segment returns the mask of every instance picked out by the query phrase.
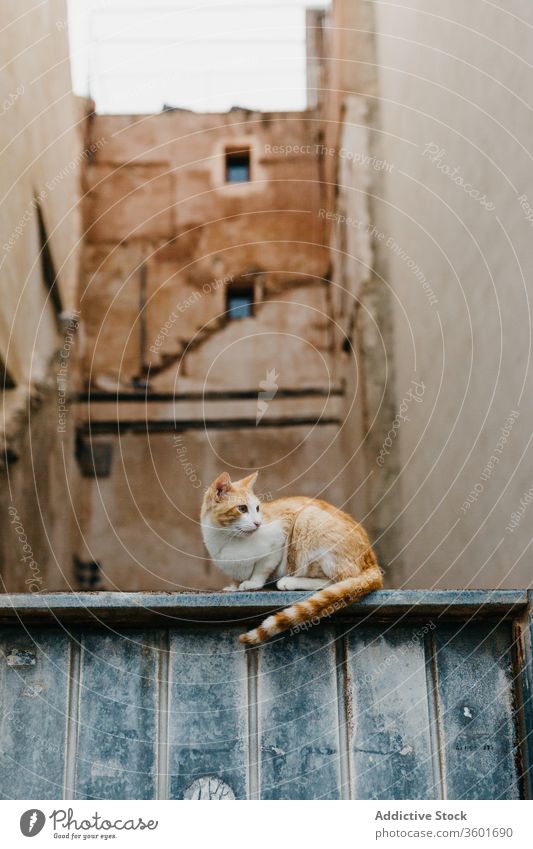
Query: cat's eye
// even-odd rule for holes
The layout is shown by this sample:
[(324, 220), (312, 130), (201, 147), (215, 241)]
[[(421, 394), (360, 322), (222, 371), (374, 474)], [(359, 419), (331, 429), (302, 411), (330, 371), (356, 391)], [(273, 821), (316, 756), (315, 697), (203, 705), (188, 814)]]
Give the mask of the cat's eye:
[(239, 505), (237, 509), (238, 509), (240, 513), (244, 513), (248, 512), (248, 507), (245, 505)]
[(260, 508), (258, 504), (256, 509), (258, 513)]

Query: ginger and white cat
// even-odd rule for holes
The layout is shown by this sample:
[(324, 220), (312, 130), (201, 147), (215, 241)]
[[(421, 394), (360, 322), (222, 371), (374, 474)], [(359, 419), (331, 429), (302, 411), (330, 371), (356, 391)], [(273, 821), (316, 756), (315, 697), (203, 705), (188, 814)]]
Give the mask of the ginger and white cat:
[(289, 497), (262, 504), (253, 491), (258, 472), (233, 483), (228, 473), (220, 474), (206, 491), (201, 512), (201, 523), (204, 542), (215, 565), (234, 581), (225, 591), (261, 589), (267, 582), (276, 581), (279, 590), (318, 590), (311, 597), (268, 617), (259, 627), (241, 636), (240, 641), (250, 645), (255, 645), (300, 623), (326, 615), (339, 607), (383, 586), (382, 574), (365, 530), (348, 515), (323, 501), (306, 497)]

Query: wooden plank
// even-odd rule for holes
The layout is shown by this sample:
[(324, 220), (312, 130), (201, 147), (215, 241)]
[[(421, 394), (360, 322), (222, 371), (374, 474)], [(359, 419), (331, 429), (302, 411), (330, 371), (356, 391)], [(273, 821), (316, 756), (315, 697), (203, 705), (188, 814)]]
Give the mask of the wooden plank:
[(512, 623), (469, 623), (462, 626), (443, 626), (438, 628), (435, 637), (440, 719), (444, 745), (446, 793), (448, 799), (519, 799), (519, 787), (514, 736), (512, 648)]
[(353, 797), (359, 799), (433, 799), (439, 796), (438, 769), (433, 757), (431, 726), (433, 719), (430, 713), (427, 686), (425, 639), (434, 624), (429, 622), (422, 625), (402, 626), (367, 626), (351, 629), (348, 638), (347, 664), (352, 707), (353, 725), (351, 738)]
[(159, 636), (157, 632), (132, 631), (124, 635), (113, 633), (87, 633), (82, 640), (78, 742), (76, 764), (76, 799), (151, 799), (156, 797), (157, 763), (158, 654)]
[(341, 795), (339, 722), (336, 667), (335, 632), (333, 628), (320, 626), (304, 633), (281, 636), (259, 650), (258, 691), (260, 757), (260, 790), (262, 799), (338, 799)]
[[(307, 597), (306, 592), (280, 592), (273, 589), (259, 592), (227, 593), (122, 593), (118, 592), (27, 594), (0, 595), (0, 624), (76, 622), (100, 626), (104, 623), (121, 623), (133, 625), (148, 623), (165, 628), (169, 623), (169, 617), (175, 617), (177, 624), (187, 620), (221, 623), (267, 613), (292, 604)], [(368, 595), (342, 612), (345, 618), (366, 617), (370, 614), (381, 621), (401, 617), (422, 619), (432, 615), (458, 619), (473, 615), (477, 618), (499, 618), (515, 616), (527, 609), (527, 592), (510, 590), (487, 591), (483, 590), (455, 591), (412, 591), (382, 590)]]
[(67, 698), (69, 683), (69, 637), (63, 631), (37, 631), (30, 636), (21, 628), (12, 628), (0, 631), (0, 797), (7, 799), (51, 799), (63, 797), (65, 761), (65, 745), (67, 722)]
[(169, 771), (169, 794), (171, 799), (220, 797), (243, 799), (247, 797), (247, 775), (248, 755), (247, 666), (245, 652), (238, 640), (238, 635), (243, 629), (227, 628), (222, 631), (175, 630), (171, 632), (169, 644), (168, 765)]

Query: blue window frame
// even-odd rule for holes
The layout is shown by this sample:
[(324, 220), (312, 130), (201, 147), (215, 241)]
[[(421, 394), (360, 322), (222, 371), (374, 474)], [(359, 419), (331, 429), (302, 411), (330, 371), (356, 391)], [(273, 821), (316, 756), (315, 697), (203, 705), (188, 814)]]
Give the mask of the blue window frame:
[(226, 182), (231, 183), (249, 182), (251, 178), (250, 165), (250, 148), (244, 149), (226, 149), (225, 158), (225, 172)]
[(233, 288), (230, 286), (227, 291), (227, 314), (229, 319), (232, 320), (247, 318), (253, 316), (254, 293), (252, 287), (238, 287)]

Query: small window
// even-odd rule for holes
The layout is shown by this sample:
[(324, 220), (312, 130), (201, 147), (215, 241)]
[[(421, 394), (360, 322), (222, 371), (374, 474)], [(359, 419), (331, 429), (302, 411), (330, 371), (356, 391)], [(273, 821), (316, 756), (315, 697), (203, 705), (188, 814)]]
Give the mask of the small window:
[(75, 580), (78, 588), (90, 590), (95, 590), (101, 587), (102, 571), (100, 562), (96, 561), (89, 561), (85, 562), (80, 560), (76, 555), (73, 559), (74, 574)]
[(226, 149), (225, 158), (225, 170), (226, 182), (231, 183), (237, 183), (250, 181), (250, 148), (243, 149)]
[(236, 287), (230, 286), (227, 291), (227, 313), (230, 320), (247, 318), (253, 316), (254, 292), (251, 286), (244, 287), (240, 286)]

